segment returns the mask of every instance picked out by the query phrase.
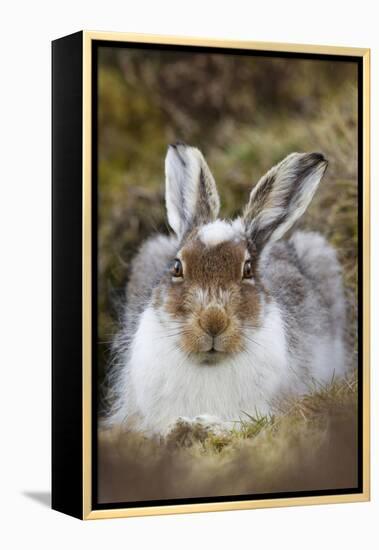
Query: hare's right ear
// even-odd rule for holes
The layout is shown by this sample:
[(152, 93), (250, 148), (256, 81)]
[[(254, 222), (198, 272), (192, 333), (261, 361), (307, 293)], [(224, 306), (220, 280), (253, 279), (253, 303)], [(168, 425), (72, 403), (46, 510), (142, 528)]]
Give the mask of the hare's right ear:
[(180, 239), (194, 227), (216, 220), (219, 212), (220, 202), (215, 181), (199, 149), (180, 143), (169, 146), (165, 162), (166, 184), (166, 205), (169, 224)]
[(250, 199), (243, 216), (245, 227), (250, 239), (261, 249), (269, 241), (275, 241), (281, 238), (303, 214), (307, 208), (327, 167), (327, 161), (321, 153), (292, 153), (281, 162), (269, 170), (259, 181), (251, 192)]

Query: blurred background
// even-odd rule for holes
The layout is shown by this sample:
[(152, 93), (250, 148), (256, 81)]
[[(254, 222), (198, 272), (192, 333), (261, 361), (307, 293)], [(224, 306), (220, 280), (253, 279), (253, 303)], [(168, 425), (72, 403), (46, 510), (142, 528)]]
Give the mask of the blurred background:
[(292, 151), (322, 151), (329, 160), (329, 168), (309, 209), (297, 226), (322, 232), (336, 248), (343, 266), (349, 317), (347, 336), (353, 348), (352, 365), (356, 351), (357, 246), (358, 242), (357, 210), (357, 95), (358, 73), (356, 63), (341, 61), (198, 53), (183, 51), (101, 47), (98, 52), (99, 253), (98, 286), (99, 375), (101, 383), (107, 363), (112, 339), (117, 327), (119, 297), (123, 297), (131, 259), (144, 239), (155, 231), (168, 232), (164, 203), (164, 160), (168, 143), (179, 140), (201, 148), (216, 179), (222, 202), (221, 217), (234, 217), (247, 201), (252, 187), (264, 172)]

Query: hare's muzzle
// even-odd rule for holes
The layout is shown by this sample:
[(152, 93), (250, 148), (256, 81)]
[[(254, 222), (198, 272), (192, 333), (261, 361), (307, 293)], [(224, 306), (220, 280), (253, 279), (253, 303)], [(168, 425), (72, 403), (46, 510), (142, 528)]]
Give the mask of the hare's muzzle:
[(200, 315), (199, 320), (199, 324), (203, 331), (213, 338), (223, 333), (227, 328), (229, 323), (227, 314), (223, 308), (215, 306), (210, 306), (203, 310)]

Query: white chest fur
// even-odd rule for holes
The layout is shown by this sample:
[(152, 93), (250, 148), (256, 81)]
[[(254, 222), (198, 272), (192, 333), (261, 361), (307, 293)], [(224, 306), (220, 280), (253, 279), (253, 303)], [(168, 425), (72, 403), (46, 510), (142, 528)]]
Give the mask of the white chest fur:
[(136, 415), (139, 419), (137, 428), (153, 432), (162, 432), (180, 416), (192, 417), (204, 414), (211, 414), (223, 421), (239, 421), (246, 412), (250, 414), (265, 413), (269, 410), (269, 402), (291, 383), (291, 379), (288, 375), (286, 343), (283, 325), (278, 307), (272, 303), (267, 306), (262, 327), (249, 332), (245, 351), (218, 365), (210, 366), (196, 364), (179, 349), (177, 338), (170, 336), (169, 319), (162, 319), (153, 308), (148, 308), (143, 314), (135, 337), (126, 371), (125, 381), (127, 415)]

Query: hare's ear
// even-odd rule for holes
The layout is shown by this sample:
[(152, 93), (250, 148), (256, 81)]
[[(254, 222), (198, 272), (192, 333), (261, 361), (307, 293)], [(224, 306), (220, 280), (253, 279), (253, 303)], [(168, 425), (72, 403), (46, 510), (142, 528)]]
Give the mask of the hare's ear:
[(280, 239), (304, 213), (310, 202), (327, 167), (327, 161), (321, 153), (292, 153), (277, 165), (273, 167), (263, 176), (252, 190), (248, 204), (244, 212), (243, 216), (248, 236), (261, 248), (266, 242)]
[(166, 184), (166, 205), (169, 224), (180, 239), (195, 226), (214, 221), (219, 214), (220, 202), (215, 181), (205, 161), (203, 156), (199, 150), (181, 143), (169, 146), (165, 162)]

